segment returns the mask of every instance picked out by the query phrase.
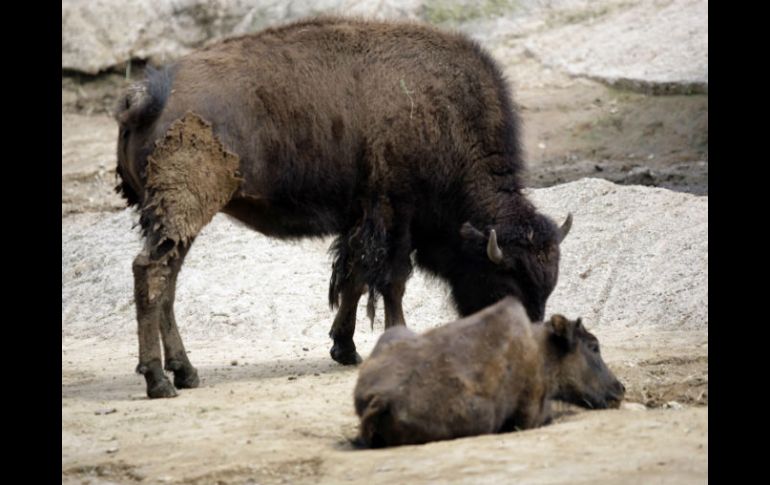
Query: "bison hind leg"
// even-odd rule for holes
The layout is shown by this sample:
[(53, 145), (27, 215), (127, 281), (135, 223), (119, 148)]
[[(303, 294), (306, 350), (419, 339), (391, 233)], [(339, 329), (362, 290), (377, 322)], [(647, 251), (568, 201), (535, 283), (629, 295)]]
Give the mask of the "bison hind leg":
[(334, 256), (329, 292), (329, 300), (331, 308), (338, 308), (329, 335), (333, 340), (333, 346), (330, 350), (330, 354), (333, 360), (343, 365), (357, 365), (363, 361), (357, 352), (353, 338), (355, 330), (357, 306), (365, 286), (361, 273), (353, 263), (351, 251), (344, 237), (339, 236), (330, 249)]
[(333, 341), (333, 346), (330, 351), (331, 358), (342, 365), (357, 365), (363, 361), (357, 352), (353, 337), (355, 331), (356, 315), (357, 307), (364, 285), (355, 275), (344, 280), (341, 285), (340, 296), (340, 304), (329, 334)]
[(160, 364), (161, 356), (158, 336), (162, 338), (165, 357), (165, 369), (174, 372), (174, 383), (177, 388), (193, 388), (199, 384), (197, 372), (188, 359), (174, 317), (174, 305), (176, 280), (186, 254), (198, 233), (229, 201), (240, 183), (238, 175), (239, 158), (227, 150), (215, 135), (210, 124), (195, 113), (188, 112), (180, 119), (171, 124), (165, 135), (157, 141), (153, 152), (148, 156), (145, 197), (142, 202), (140, 222), (145, 240), (145, 250), (134, 260), (135, 296), (137, 311), (140, 362), (137, 369), (147, 379), (147, 393), (150, 398), (176, 396), (174, 388), (165, 376)]
[(373, 330), (376, 313), (377, 301), (377, 292), (373, 289), (368, 289), (367, 313), (367, 317), (370, 321), (370, 328)]

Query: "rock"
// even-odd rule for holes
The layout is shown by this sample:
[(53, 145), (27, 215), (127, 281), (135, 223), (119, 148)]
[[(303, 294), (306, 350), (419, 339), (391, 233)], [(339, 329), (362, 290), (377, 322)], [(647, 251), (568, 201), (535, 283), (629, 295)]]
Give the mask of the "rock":
[(649, 186), (654, 185), (657, 179), (656, 173), (648, 167), (639, 166), (632, 169), (623, 176), (621, 181), (625, 184), (632, 185), (645, 185)]
[[(559, 282), (548, 304), (547, 312), (582, 315), (587, 325), (650, 328), (673, 330), (704, 329), (708, 321), (708, 198), (661, 189), (638, 186), (620, 186), (602, 179), (583, 179), (575, 182), (533, 191), (532, 198), (538, 207), (558, 220), (571, 211), (575, 217), (572, 230), (563, 243)], [(585, 268), (591, 268), (590, 278), (578, 277)]]
[(114, 408), (110, 408), (108, 409), (102, 409), (95, 411), (94, 415), (105, 415), (115, 413), (118, 411)]
[[(318, 14), (338, 14), (362, 16), (370, 18), (419, 20), (466, 32), (493, 51), (513, 39), (529, 35), (525, 50), (548, 66), (558, 68), (570, 74), (592, 78), (617, 86), (652, 92), (708, 92), (708, 0), (676, 0), (668, 3), (615, 0), (588, 2), (565, 0), (542, 1), (538, 0), (513, 1), (423, 0), (263, 0), (256, 2), (241, 0), (186, 0), (168, 1), (138, 0), (129, 3), (116, 0), (68, 0), (62, 3), (62, 69), (92, 74), (112, 69), (129, 73), (131, 59), (148, 60), (155, 64), (166, 63), (202, 46), (225, 37), (244, 34)], [(71, 93), (67, 93), (65, 103), (75, 102)]]
[(379, 18), (415, 18), (422, 2), (418, 0), (393, 0), (386, 2), (370, 0), (264, 0), (257, 2), (241, 0), (179, 0), (175, 1), (137, 0), (130, 2), (115, 0), (67, 0), (62, 3), (62, 68), (92, 74), (122, 65), (133, 59), (147, 59), (156, 64), (165, 63), (207, 43), (224, 37), (257, 31), (266, 27), (320, 13), (341, 13)]
[(592, 78), (618, 87), (656, 93), (708, 93), (708, 0), (675, 0), (670, 2), (637, 2), (627, 3), (597, 2), (595, 11), (586, 8), (576, 12), (566, 25), (534, 36), (525, 43), (526, 49), (546, 65), (561, 69), (572, 75)]
[(621, 405), (620, 409), (632, 411), (643, 411), (647, 410), (646, 406), (644, 404), (632, 402), (623, 402)]

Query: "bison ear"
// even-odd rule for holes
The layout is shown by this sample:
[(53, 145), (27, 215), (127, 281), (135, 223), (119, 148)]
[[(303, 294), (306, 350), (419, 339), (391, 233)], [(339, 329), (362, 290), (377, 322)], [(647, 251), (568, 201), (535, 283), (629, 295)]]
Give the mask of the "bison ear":
[(486, 239), (483, 233), (477, 229), (469, 222), (465, 222), (460, 229), (460, 234), (462, 238), (473, 241), (481, 241)]
[(578, 324), (577, 322), (573, 322), (561, 315), (557, 314), (552, 316), (550, 320), (546, 323), (546, 327), (550, 332), (552, 340), (561, 348), (566, 351), (572, 350), (575, 348), (576, 342), (574, 336), (575, 330)]

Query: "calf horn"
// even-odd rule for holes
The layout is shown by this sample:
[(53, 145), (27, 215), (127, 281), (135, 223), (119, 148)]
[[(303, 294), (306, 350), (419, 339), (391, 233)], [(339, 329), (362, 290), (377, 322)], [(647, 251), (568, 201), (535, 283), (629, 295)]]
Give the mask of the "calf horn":
[(565, 221), (561, 227), (560, 228), (559, 233), (560, 231), (559, 238), (559, 243), (561, 243), (570, 231), (572, 224), (572, 215), (573, 214), (569, 213)]
[(491, 228), (487, 248), (487, 254), (489, 258), (493, 263), (498, 264), (503, 261), (503, 254), (500, 248), (497, 243), (497, 239), (495, 230)]

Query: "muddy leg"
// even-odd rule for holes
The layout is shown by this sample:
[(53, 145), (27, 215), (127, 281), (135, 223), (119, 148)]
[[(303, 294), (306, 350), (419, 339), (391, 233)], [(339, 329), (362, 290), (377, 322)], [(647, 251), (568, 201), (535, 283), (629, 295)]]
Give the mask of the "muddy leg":
[(146, 249), (135, 258), (133, 265), (133, 270), (135, 281), (135, 297), (138, 325), (139, 349), (139, 362), (136, 371), (145, 376), (148, 398), (175, 397), (177, 393), (171, 383), (165, 375), (161, 366), (160, 329), (164, 304), (168, 305), (168, 298), (173, 292), (169, 291), (171, 281), (172, 267), (168, 263), (174, 258), (168, 252), (159, 255), (157, 250)]
[(356, 347), (353, 341), (353, 337), (355, 330), (357, 306), (363, 290), (364, 284), (355, 280), (355, 275), (345, 282), (344, 281), (340, 294), (340, 304), (329, 335), (333, 339), (334, 343), (330, 353), (333, 359), (343, 365), (352, 365), (359, 364), (362, 360), (360, 356), (356, 351)]
[(174, 373), (174, 385), (177, 389), (194, 388), (198, 387), (199, 381), (197, 371), (192, 365), (189, 360), (176, 324), (174, 313), (175, 292), (177, 276), (192, 241), (183, 247), (179, 247), (179, 256), (171, 264), (171, 278), (169, 282), (169, 298), (163, 301), (160, 325), (160, 330), (163, 344), (164, 360), (164, 369)]
[(229, 201), (240, 183), (238, 175), (239, 157), (227, 150), (215, 136), (210, 123), (194, 113), (189, 112), (170, 125), (165, 135), (156, 142), (154, 151), (147, 157), (145, 194), (142, 203), (140, 221), (146, 240), (145, 250), (134, 260), (135, 294), (139, 339), (139, 365), (136, 370), (146, 377), (148, 397), (175, 397), (176, 391), (164, 374), (161, 359), (159, 336), (163, 337), (167, 369), (174, 371), (177, 387), (195, 387), (198, 383), (197, 373), (188, 360), (173, 315), (176, 279), (186, 253), (198, 233)]

